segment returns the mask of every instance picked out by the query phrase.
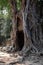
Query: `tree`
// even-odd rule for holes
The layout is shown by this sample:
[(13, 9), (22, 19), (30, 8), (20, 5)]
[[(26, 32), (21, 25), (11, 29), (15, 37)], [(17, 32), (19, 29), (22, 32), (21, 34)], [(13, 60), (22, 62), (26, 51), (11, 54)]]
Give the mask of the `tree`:
[[(16, 51), (18, 49), (18, 44), (17, 44), (17, 32), (19, 29), (18, 29), (18, 22), (21, 23), (22, 20), (22, 27), (24, 28), (22, 29), (24, 34), (24, 45), (23, 48), (22, 48), (21, 53), (26, 54), (28, 51), (35, 52), (37, 53), (41, 51), (42, 52), (43, 49), (43, 44), (42, 43), (43, 43), (43, 41), (42, 41), (43, 39), (42, 38), (43, 38), (42, 36), (43, 36), (42, 29), (41, 27), (42, 27), (42, 21), (43, 21), (43, 7), (42, 7), (43, 6), (42, 3), (43, 1), (42, 0), (36, 0), (35, 2), (34, 0), (21, 0), (19, 1), (19, 0), (9, 0), (10, 6), (11, 7), (11, 12), (12, 12), (12, 36), (11, 36), (11, 46), (12, 46), (12, 49), (14, 47)], [(20, 3), (19, 6), (18, 6), (18, 2)], [(20, 19), (20, 20), (17, 20)], [(21, 24), (20, 24), (21, 27)], [(42, 9), (40, 10), (40, 9)], [(18, 11), (20, 11), (18, 12)], [(17, 7), (18, 6), (18, 7)], [(20, 21), (20, 22), (19, 21)]]
[[(23, 28), (24, 32), (24, 42), (25, 40), (23, 51), (21, 52), (25, 53), (32, 49), (32, 53), (33, 52), (35, 51), (36, 53), (40, 52), (41, 49), (43, 49), (41, 45), (40, 47), (41, 43), (43, 46), (41, 39), (42, 41), (42, 32), (40, 23), (41, 21), (40, 15), (41, 13), (40, 12), (42, 11), (38, 10), (39, 14), (35, 11), (37, 11), (36, 8), (37, 8), (36, 5), (38, 5), (37, 2), (42, 2), (37, 0), (36, 1), (32, 0), (25, 0), (27, 1), (23, 0), (23, 4), (22, 5), (26, 7), (24, 8), (23, 6), (22, 10), (23, 8), (22, 12), (23, 20), (23, 24), (24, 30)], [(39, 3), (40, 7), (43, 7), (40, 5)], [(38, 8), (39, 8), (39, 7), (38, 6)], [(39, 21), (39, 22), (38, 23), (38, 21)]]
[[(42, 13), (40, 13), (41, 11), (40, 11), (40, 7), (42, 6), (39, 3), (40, 7), (38, 7), (38, 5), (37, 2), (40, 3), (41, 1), (38, 1), (38, 0), (34, 1), (34, 0), (31, 1), (31, 0), (28, 0), (26, 1), (26, 0), (22, 0), (22, 3), (21, 3), (21, 9), (20, 11), (22, 15), (22, 21), (23, 21), (23, 31), (24, 31), (24, 47), (23, 47), (22, 52), (24, 54), (28, 51), (32, 49), (32, 52), (37, 52), (40, 51), (41, 47), (40, 45), (43, 42), (41, 40), (42, 40), (42, 30), (41, 30), (41, 25), (40, 25), (41, 19), (40, 16)], [(15, 3), (15, 7), (17, 3)], [(39, 8), (39, 10), (37, 9), (37, 7)], [(36, 12), (39, 11), (39, 13)], [(13, 10), (13, 11), (15, 11)], [(17, 27), (16, 28), (17, 29)], [(17, 46), (17, 44), (16, 45)], [(16, 7), (15, 8), (16, 8)], [(16, 10), (16, 9), (15, 9)], [(36, 9), (37, 9), (37, 10)], [(16, 16), (15, 16), (16, 17)], [(15, 23), (14, 23), (15, 24)], [(17, 25), (17, 24), (16, 24)], [(16, 33), (16, 32), (15, 32)], [(40, 36), (39, 36), (40, 35)], [(39, 47), (38, 47), (39, 46)]]

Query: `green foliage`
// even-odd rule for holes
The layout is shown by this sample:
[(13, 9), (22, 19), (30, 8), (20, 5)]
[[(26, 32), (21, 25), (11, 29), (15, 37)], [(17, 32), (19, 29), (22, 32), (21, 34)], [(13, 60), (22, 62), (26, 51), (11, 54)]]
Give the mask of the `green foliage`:
[(10, 20), (11, 14), (10, 9), (10, 5), (8, 0), (0, 0), (0, 36), (5, 36), (3, 37), (8, 38), (10, 36), (11, 26), (11, 18)]
[[(10, 12), (10, 7), (9, 0), (0, 0), (0, 8), (2, 11), (3, 7), (7, 7), (7, 8)], [(16, 0), (17, 4), (17, 9), (20, 10), (21, 6), (21, 0)]]
[(3, 9), (3, 7), (8, 7), (8, 10), (10, 6), (8, 0), (0, 0), (0, 9)]
[(2, 18), (1, 17), (0, 24), (0, 35), (6, 37), (6, 38), (10, 36), (11, 29), (12, 23), (11, 25), (11, 20), (10, 19), (6, 19), (6, 20)]
[[(9, 0), (0, 0), (0, 20), (1, 18), (0, 23), (0, 35), (4, 35), (5, 37), (9, 36), (9, 34), (11, 30), (11, 18), (10, 20), (11, 15), (11, 11), (10, 7)], [(17, 7), (17, 10), (20, 10), (21, 6), (21, 0), (16, 0), (17, 4), (16, 3)], [(2, 19), (3, 19), (3, 20), (2, 21)]]
[(21, 8), (21, 0), (16, 0), (17, 2), (17, 9), (20, 10)]

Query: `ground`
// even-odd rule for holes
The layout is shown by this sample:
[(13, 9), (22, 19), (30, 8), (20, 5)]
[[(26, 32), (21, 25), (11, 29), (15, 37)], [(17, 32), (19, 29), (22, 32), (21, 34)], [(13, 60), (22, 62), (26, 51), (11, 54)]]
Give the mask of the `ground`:
[(4, 51), (5, 52), (0, 51), (0, 65), (43, 65), (43, 56), (38, 55), (34, 54), (32, 54), (32, 53), (27, 56), (24, 57), (24, 59), (21, 55), (20, 57), (18, 53), (7, 53)]

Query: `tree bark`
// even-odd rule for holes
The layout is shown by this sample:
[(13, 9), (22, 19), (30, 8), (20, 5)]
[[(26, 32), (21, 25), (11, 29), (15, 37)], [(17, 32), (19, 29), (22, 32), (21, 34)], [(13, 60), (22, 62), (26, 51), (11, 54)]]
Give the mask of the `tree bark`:
[[(36, 1), (32, 0), (22, 0), (21, 8), (20, 12), (21, 10), (22, 16), (23, 25), (24, 39), (24, 46), (21, 52), (24, 54), (26, 54), (29, 50), (30, 52), (32, 48), (32, 52), (34, 52), (39, 53), (37, 52), (41, 49), (41, 45), (42, 41), (41, 43), (42, 37), (42, 32), (41, 28), (40, 23), (41, 18), (40, 17), (39, 18), (40, 14), (37, 14), (36, 10), (36, 6), (37, 0)], [(18, 45), (16, 43), (16, 39), (17, 35), (16, 37), (17, 28), (17, 24), (16, 11), (17, 10), (16, 7), (16, 0), (10, 0), (11, 7), (12, 13), (12, 26), (13, 34), (11, 40), (12, 42), (11, 43), (13, 48), (14, 44), (16, 49)]]
[[(40, 24), (39, 17), (40, 13), (39, 16), (36, 12), (36, 5), (37, 1), (31, 0), (25, 0), (27, 1), (23, 0), (22, 3), (22, 14), (23, 20), (23, 24), (24, 38), (24, 46), (22, 50), (23, 55), (24, 54), (28, 53), (26, 52), (30, 50), (31, 51), (31, 47), (34, 51), (31, 52), (34, 52), (38, 53), (41, 48), (41, 45), (42, 41), (41, 43), (42, 33), (41, 29)], [(38, 28), (37, 27), (40, 27), (39, 31), (38, 33)], [(39, 26), (38, 25), (38, 20), (39, 22)], [(39, 37), (39, 41), (38, 39)], [(24, 7), (23, 8), (23, 6), (24, 6)]]
[(16, 1), (17, 0), (10, 0), (11, 11), (12, 15), (12, 27), (11, 40), (11, 47), (15, 49), (17, 48), (17, 44), (16, 39), (17, 35), (16, 37), (17, 27), (17, 20), (16, 16), (17, 12)]

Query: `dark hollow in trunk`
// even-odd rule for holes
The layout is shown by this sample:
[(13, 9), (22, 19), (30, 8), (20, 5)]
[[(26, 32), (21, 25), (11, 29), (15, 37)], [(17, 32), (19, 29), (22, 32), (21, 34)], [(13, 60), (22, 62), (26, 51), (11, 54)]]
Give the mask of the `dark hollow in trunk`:
[(19, 48), (18, 49), (19, 51), (22, 50), (22, 49), (24, 45), (24, 35), (23, 31), (17, 31), (17, 44)]

